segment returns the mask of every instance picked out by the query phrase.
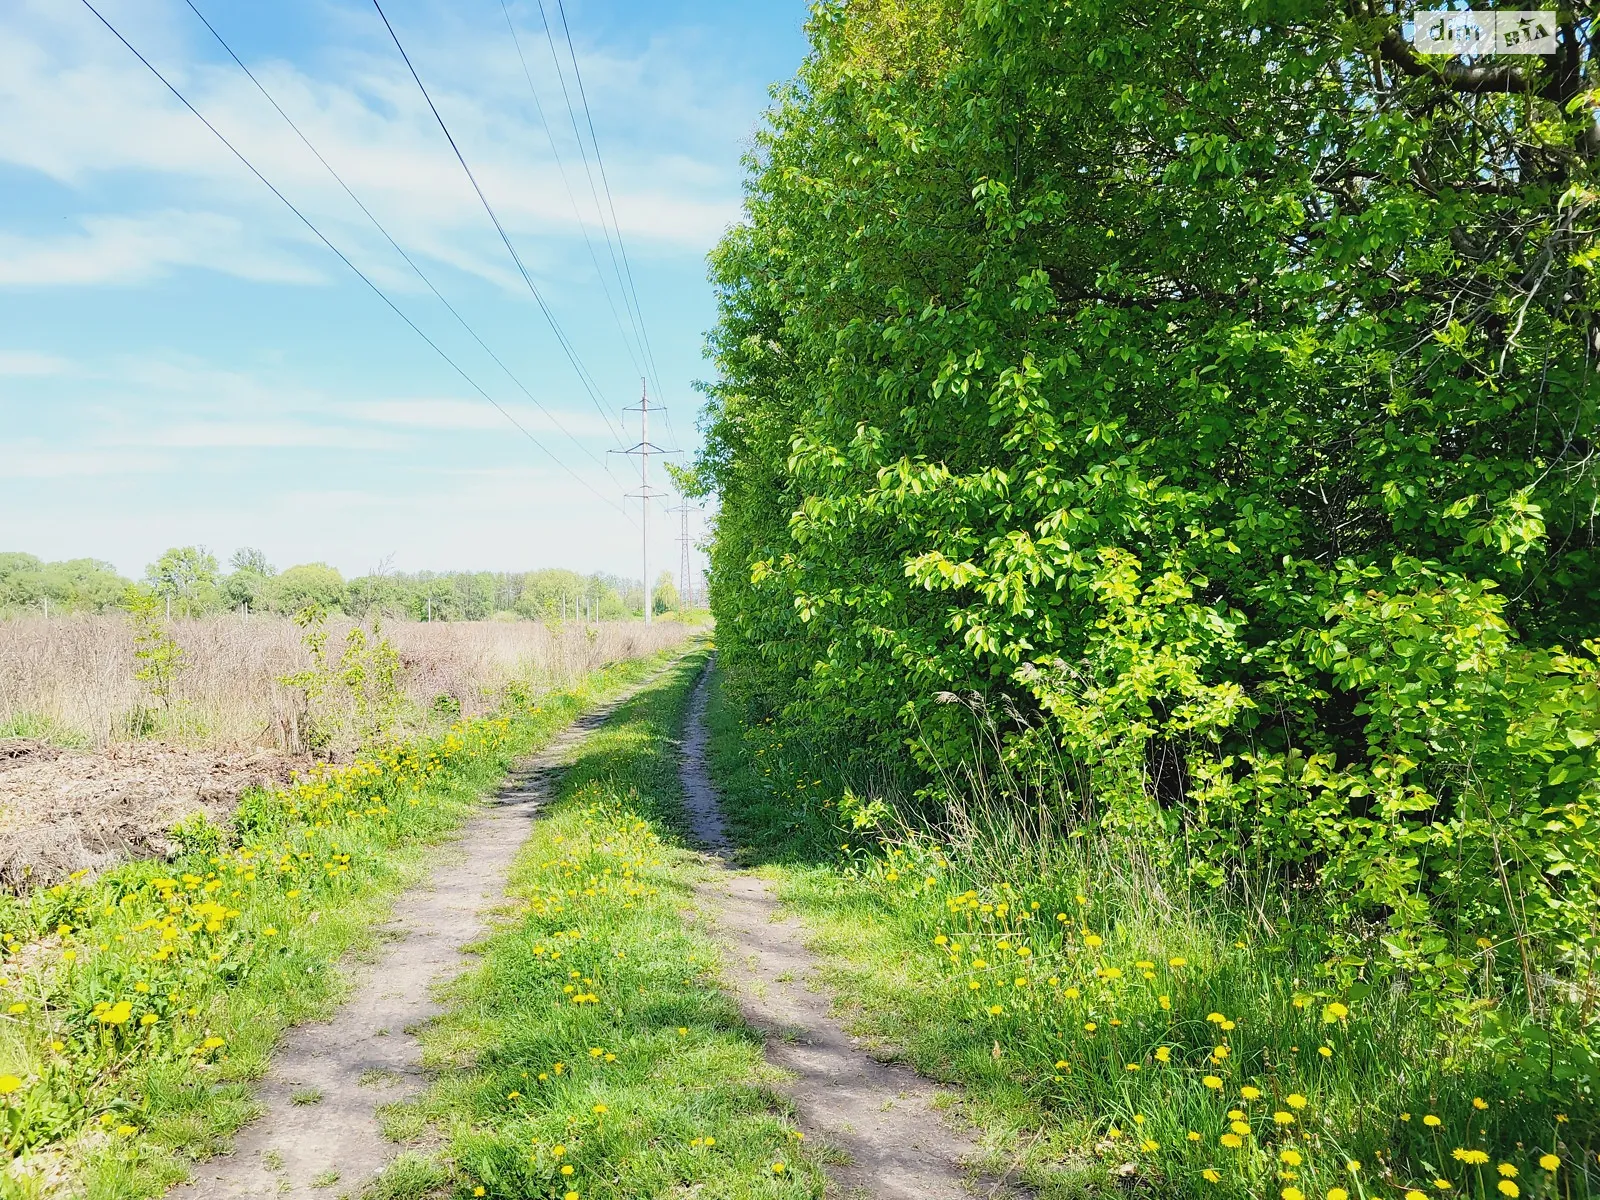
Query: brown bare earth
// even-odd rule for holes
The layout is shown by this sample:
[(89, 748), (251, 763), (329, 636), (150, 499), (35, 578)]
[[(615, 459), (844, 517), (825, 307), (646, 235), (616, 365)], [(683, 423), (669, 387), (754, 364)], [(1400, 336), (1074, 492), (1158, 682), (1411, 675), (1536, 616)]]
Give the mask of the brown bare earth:
[(151, 742), (118, 743), (99, 753), (65, 750), (27, 739), (0, 739), (0, 889), (15, 891), (50, 885), (78, 870), (98, 870), (127, 858), (164, 855), (172, 849), (167, 832), (176, 823), (199, 811), (218, 821), (230, 811), (247, 788), (286, 782), (296, 768), (310, 761), (273, 750), (198, 750)]
[(697, 901), (729, 953), (724, 968), (746, 1021), (765, 1034), (767, 1059), (791, 1075), (781, 1089), (794, 1101), (803, 1129), (838, 1156), (828, 1167), (828, 1195), (863, 1200), (949, 1200), (1020, 1195), (1001, 1180), (981, 1178), (967, 1165), (979, 1149), (970, 1129), (959, 1125), (945, 1114), (959, 1107), (959, 1094), (942, 1088), (905, 1067), (881, 1061), (869, 1054), (833, 1015), (831, 998), (813, 978), (818, 963), (806, 946), (806, 930), (796, 918), (784, 916), (767, 882), (737, 867), (705, 761), (706, 733), (704, 722), (708, 670), (693, 693), (683, 746), (681, 776), (692, 830), (709, 852), (710, 877), (695, 888)]

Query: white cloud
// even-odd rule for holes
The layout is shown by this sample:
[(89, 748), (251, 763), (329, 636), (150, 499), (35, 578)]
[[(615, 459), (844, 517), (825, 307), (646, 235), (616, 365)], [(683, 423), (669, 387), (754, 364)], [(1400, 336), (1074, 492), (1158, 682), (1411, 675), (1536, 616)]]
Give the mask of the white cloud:
[[(90, 192), (132, 178), (140, 195), (166, 191), (183, 210), (90, 217), (78, 236), (0, 243), (0, 285), (134, 281), (176, 266), (204, 266), (256, 279), (311, 284), (343, 269), (318, 245), (285, 246), (285, 237), (311, 242), (293, 216), (86, 11), (26, 1), (0, 18), (0, 163), (31, 169), (72, 188)], [(389, 45), (375, 40), (337, 55), (326, 80), (284, 61), (251, 62), (252, 70), (346, 180), (410, 252), (518, 291), (523, 287), (416, 87)], [(438, 30), (400, 27), (435, 99), (530, 267), (547, 276), (587, 266), (573, 205), (595, 218), (595, 206), (547, 59), (537, 54), (542, 37), (523, 35), (568, 171), (562, 180), (503, 25), (487, 22)], [(738, 216), (737, 173), (719, 145), (720, 168), (684, 152), (683, 130), (725, 122), (715, 96), (668, 47), (652, 47), (637, 59), (581, 51), (592, 104), (625, 115), (639, 134), (604, 146), (617, 219), (639, 253), (700, 251)], [(386, 285), (415, 287), (404, 266), (276, 112), (183, 9), (127, 12), (113, 4), (111, 17), (213, 123), (365, 270), (384, 273)], [(228, 34), (226, 7), (207, 14)], [(657, 134), (668, 121), (679, 135), (669, 144)]]
[(205, 212), (170, 211), (140, 216), (99, 216), (82, 218), (80, 233), (46, 239), (0, 234), (0, 286), (38, 286), (139, 283), (174, 267), (196, 267), (217, 270), (258, 282), (307, 284), (321, 282), (326, 276), (299, 259), (249, 242), (238, 219)]
[(37, 443), (26, 443), (13, 446), (6, 462), (5, 475), (22, 479), (104, 478), (117, 476), (158, 473), (170, 469), (171, 461), (159, 455), (122, 452), (109, 450), (55, 450)]
[(28, 351), (0, 351), (0, 377), (40, 377), (64, 375), (72, 371), (72, 364), (67, 360), (54, 356)]
[[(455, 399), (390, 399), (350, 403), (343, 408), (351, 417), (376, 423), (442, 431), (514, 431), (506, 416), (483, 400)], [(521, 426), (531, 432), (563, 432), (578, 437), (608, 438), (612, 436), (608, 427), (598, 414), (552, 409), (546, 412), (525, 404), (506, 404), (505, 408)]]

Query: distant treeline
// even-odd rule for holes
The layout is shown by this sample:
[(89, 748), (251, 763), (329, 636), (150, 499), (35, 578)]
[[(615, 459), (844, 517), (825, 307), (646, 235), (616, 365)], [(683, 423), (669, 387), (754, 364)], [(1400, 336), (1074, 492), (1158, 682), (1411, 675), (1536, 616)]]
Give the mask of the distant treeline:
[[(333, 566), (310, 562), (278, 571), (259, 550), (244, 548), (234, 554), (225, 569), (205, 547), (171, 548), (147, 568), (142, 581), (123, 578), (111, 564), (91, 558), (48, 563), (27, 553), (0, 553), (0, 614), (98, 612), (124, 607), (131, 592), (141, 589), (165, 601), (173, 616), (196, 616), (231, 611), (291, 614), (311, 606), (362, 618), (375, 613), (405, 619), (445, 621), (501, 618), (619, 620), (642, 616), (642, 588), (631, 580), (602, 573), (586, 575), (558, 568), (519, 572), (377, 572), (348, 580)], [(669, 572), (663, 572), (653, 591), (653, 611), (661, 613), (677, 610), (680, 596)]]

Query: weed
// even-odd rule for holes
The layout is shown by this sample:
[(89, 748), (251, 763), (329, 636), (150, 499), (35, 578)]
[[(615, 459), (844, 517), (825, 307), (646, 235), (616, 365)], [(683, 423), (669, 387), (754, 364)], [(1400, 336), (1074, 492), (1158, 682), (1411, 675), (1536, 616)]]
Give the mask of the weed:
[(291, 1103), (297, 1106), (308, 1106), (320, 1103), (325, 1096), (319, 1088), (312, 1087), (295, 1090), (291, 1095)]

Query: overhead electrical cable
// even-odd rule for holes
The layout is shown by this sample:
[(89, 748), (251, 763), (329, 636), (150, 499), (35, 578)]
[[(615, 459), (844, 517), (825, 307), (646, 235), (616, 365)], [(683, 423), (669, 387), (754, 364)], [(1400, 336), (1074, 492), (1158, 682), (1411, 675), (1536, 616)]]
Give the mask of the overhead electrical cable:
[[(618, 311), (583, 214), (578, 203), (551, 125), (548, 119), (506, 0), (500, 0), (500, 6), (515, 48), (540, 122), (546, 133), (553, 157), (604, 295), (630, 360), (641, 374), (645, 369)], [(626, 309), (627, 299), (624, 292), (623, 303)], [(599, 214), (603, 226), (603, 214)]]
[(564, 434), (593, 461), (609, 471), (608, 464), (591, 450), (561, 422), (557, 415), (544, 405), (485, 341), (443, 294), (408, 252), (401, 246), (277, 101), (195, 4), (193, 0), (184, 0), (223, 49), (251, 81), (345, 193), (462, 327), (530, 401)]
[[(626, 274), (626, 289), (632, 300), (632, 312), (637, 315), (637, 329), (647, 363), (659, 395), (666, 394), (659, 375), (626, 249), (592, 115), (564, 8), (564, 0), (556, 0), (556, 6), (563, 28), (563, 32), (589, 135), (616, 239), (617, 253), (621, 259), (621, 274)], [(665, 408), (664, 413), (672, 440), (677, 440), (672, 423), (670, 408)], [(544, 0), (538, 0), (542, 17), (544, 14)], [(546, 17), (546, 29), (549, 36), (549, 25)], [(600, 202), (596, 196), (597, 209)]]
[(635, 310), (628, 303), (629, 298), (612, 231), (601, 202), (588, 149), (578, 124), (577, 109), (567, 84), (566, 71), (555, 43), (553, 31), (543, 0), (537, 1), (548, 47), (584, 169), (595, 211), (605, 239), (614, 274), (629, 318), (642, 349), (644, 342)]
[(599, 393), (598, 386), (588, 372), (567, 336), (536, 286), (498, 216), (471, 169), (378, 0), (373, 0), (373, 4), (407, 67), (517, 268), (599, 413), (616, 436), (619, 445), (622, 441), (621, 431), (614, 423)]
[(81, 0), (85, 6), (206, 128), (332, 252), (381, 300), (473, 389), (504, 416), (531, 442), (604, 502), (626, 513), (626, 509), (596, 489), (530, 432), (506, 409), (486, 391), (403, 311), (385, 292), (342, 251), (224, 135), (88, 0)]

